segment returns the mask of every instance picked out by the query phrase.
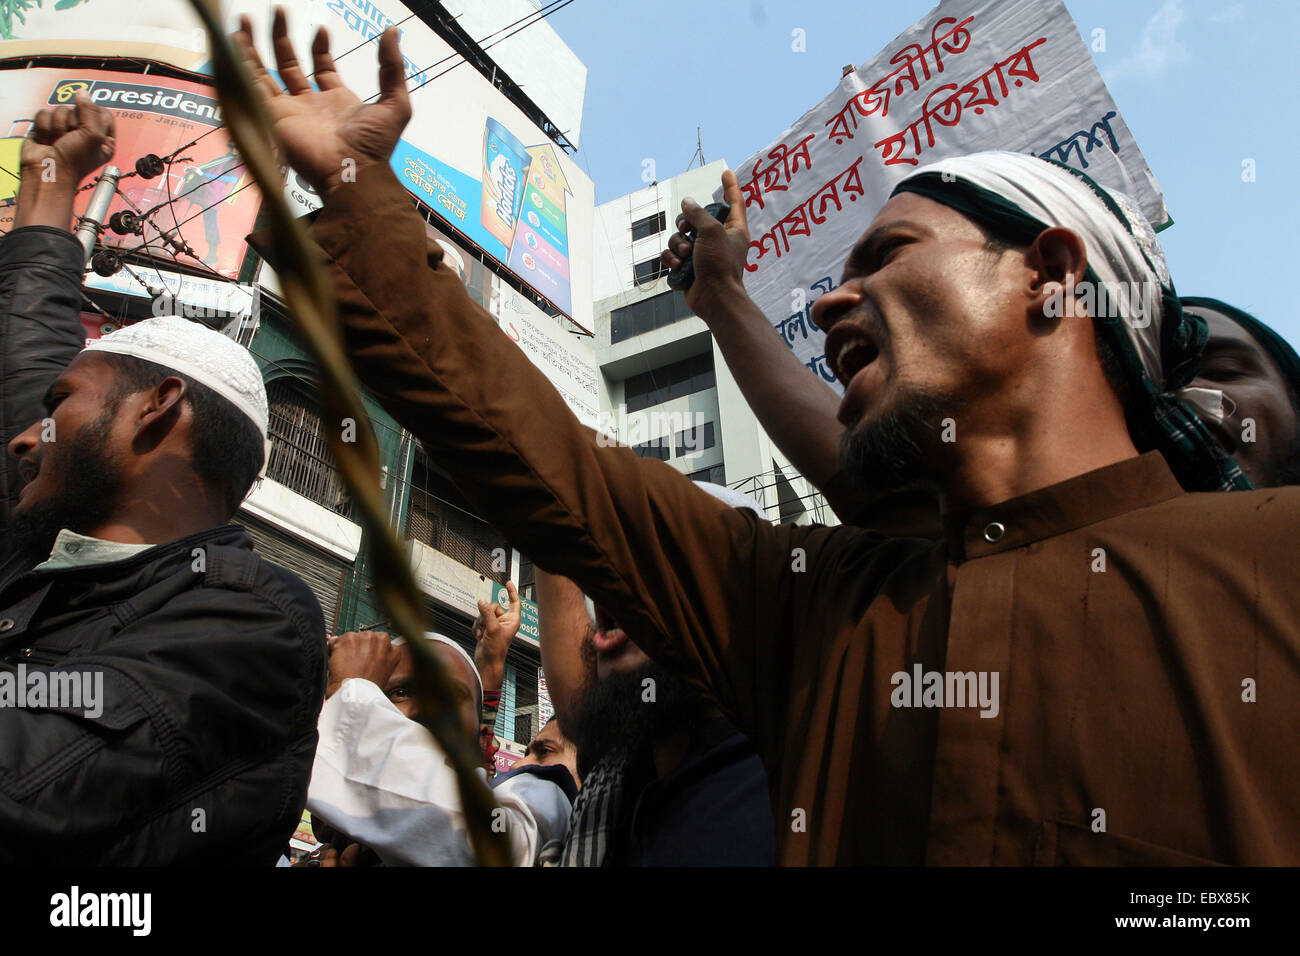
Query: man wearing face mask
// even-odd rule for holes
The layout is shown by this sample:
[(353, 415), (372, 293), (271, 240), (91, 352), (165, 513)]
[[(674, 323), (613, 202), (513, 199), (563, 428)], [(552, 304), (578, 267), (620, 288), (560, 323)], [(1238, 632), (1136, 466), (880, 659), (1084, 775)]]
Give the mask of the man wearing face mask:
[(1180, 299), (1185, 310), (1203, 318), (1209, 326), (1209, 336), (1193, 385), (1223, 393), (1222, 415), (1204, 416), (1212, 433), (1236, 460), (1255, 487), (1270, 487), (1300, 483), (1300, 355), (1275, 331), (1247, 312), (1214, 298), (1185, 296)]

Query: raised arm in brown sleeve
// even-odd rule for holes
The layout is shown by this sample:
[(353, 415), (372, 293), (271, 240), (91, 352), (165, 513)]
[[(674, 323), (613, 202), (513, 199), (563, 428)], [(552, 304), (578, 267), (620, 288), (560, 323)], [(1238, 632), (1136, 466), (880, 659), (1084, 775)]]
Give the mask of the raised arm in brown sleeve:
[[(600, 447), (595, 432), (579, 424), (560, 395), (467, 293), (455, 273), (441, 264), (442, 249), (426, 239), (424, 224), (391, 170), (370, 168), (331, 195), (310, 230), (328, 262), (352, 361), (359, 375), (394, 417), (419, 438), (432, 458), (451, 474), (461, 491), (510, 541), (548, 571), (569, 577), (616, 616), (636, 644), (709, 694), (752, 737), (758, 730), (756, 715), (783, 712), (791, 675), (789, 607), (807, 606), (795, 593), (808, 586), (820, 533), (812, 528), (774, 527), (748, 513), (725, 507), (663, 462), (638, 458), (627, 447)], [(792, 570), (792, 551), (798, 546), (805, 552)]]

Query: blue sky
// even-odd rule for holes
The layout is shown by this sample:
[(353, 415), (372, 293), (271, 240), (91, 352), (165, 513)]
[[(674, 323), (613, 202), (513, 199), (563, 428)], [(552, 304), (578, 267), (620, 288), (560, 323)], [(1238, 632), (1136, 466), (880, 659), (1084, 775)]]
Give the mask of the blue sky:
[[(1161, 234), (1179, 293), (1216, 296), (1254, 313), (1300, 345), (1300, 311), (1279, 281), (1300, 276), (1300, 192), (1300, 107), (1294, 93), (1300, 40), (1300, 3), (1281, 0), (1066, 0), (1083, 36), (1105, 29), (1107, 51), (1094, 54), (1114, 98), (1159, 181), (1175, 224)], [(654, 158), (660, 179), (684, 171), (696, 148), (696, 125), (702, 126), (705, 158), (740, 163), (823, 98), (837, 82), (842, 64), (862, 64), (936, 4), (925, 0), (780, 0), (659, 0), (644, 4), (618, 0), (580, 0), (555, 13), (549, 21), (590, 70), (578, 163), (593, 177), (598, 204), (640, 188), (643, 159)], [(791, 31), (805, 30), (807, 53), (791, 52)], [(1242, 182), (1242, 162), (1254, 159), (1256, 182)]]

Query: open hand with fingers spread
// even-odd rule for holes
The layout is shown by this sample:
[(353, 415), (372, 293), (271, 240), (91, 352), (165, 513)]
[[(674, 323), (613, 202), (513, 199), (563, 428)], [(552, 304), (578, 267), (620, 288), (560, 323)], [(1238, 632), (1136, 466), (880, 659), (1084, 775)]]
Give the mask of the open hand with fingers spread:
[[(675, 221), (678, 231), (671, 236), (660, 259), (667, 268), (676, 269), (688, 256), (694, 263), (695, 281), (684, 295), (693, 313), (711, 323), (719, 308), (744, 295), (744, 267), (750, 241), (743, 198), (735, 173), (728, 169), (722, 174), (723, 199), (731, 208), (725, 223), (718, 221), (699, 204), (689, 197), (682, 202), (683, 213)], [(685, 234), (688, 228), (695, 229), (696, 235), (693, 243)]]
[(294, 52), (283, 8), (276, 8), (271, 36), (277, 68), (286, 88), (282, 90), (266, 69), (253, 44), (252, 24), (247, 17), (241, 17), (241, 29), (232, 35), (266, 107), (286, 153), (284, 159), (322, 195), (353, 179), (356, 172), (369, 165), (386, 165), (411, 114), (403, 60), (399, 48), (399, 30), (390, 26), (379, 39), (379, 97), (374, 103), (365, 103), (341, 82), (330, 53), (329, 39), (324, 27), (317, 31), (311, 47), (313, 76), (319, 89), (314, 90)]

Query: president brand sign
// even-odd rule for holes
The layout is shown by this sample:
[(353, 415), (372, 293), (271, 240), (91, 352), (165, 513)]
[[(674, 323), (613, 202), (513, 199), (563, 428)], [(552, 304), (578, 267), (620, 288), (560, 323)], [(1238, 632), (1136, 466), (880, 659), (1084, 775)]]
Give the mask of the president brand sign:
[[(156, 269), (167, 270), (174, 260), (193, 267), (201, 262), (225, 278), (237, 278), (246, 247), (243, 239), (254, 225), (260, 198), (221, 123), (221, 113), (210, 87), (188, 81), (147, 75), (80, 69), (32, 68), (6, 71), (0, 93), (0, 138), (0, 156), (17, 156), (39, 109), (70, 105), (79, 91), (114, 114), (116, 147), (113, 163), (125, 172), (108, 213), (133, 209), (148, 214), (143, 235), (119, 235), (109, 228), (101, 234), (100, 243), (128, 250), (140, 250)], [(150, 178), (133, 174), (135, 160), (149, 153), (172, 160), (160, 175)], [(151, 295), (147, 269), (118, 274), (139, 295)], [(13, 198), (18, 181), (0, 172), (0, 203)], [(188, 251), (178, 254), (160, 237), (179, 235)], [(73, 213), (83, 214), (91, 195), (90, 189), (78, 193)], [(176, 299), (179, 291), (174, 282), (164, 282), (161, 289)]]
[(130, 109), (189, 119), (196, 119), (210, 126), (221, 125), (221, 110), (215, 98), (175, 89), (170, 87), (106, 81), (90, 79), (73, 79), (60, 82), (49, 96), (48, 103), (53, 106), (72, 104), (76, 93), (86, 91), (95, 105), (119, 109)]

